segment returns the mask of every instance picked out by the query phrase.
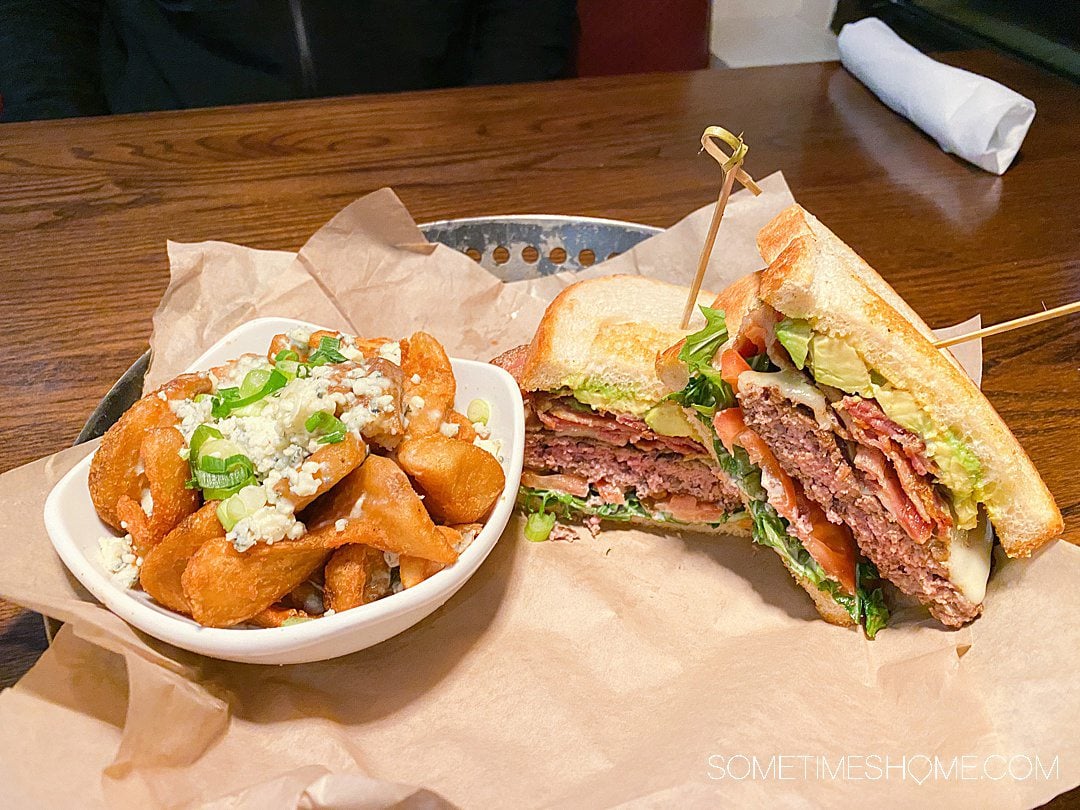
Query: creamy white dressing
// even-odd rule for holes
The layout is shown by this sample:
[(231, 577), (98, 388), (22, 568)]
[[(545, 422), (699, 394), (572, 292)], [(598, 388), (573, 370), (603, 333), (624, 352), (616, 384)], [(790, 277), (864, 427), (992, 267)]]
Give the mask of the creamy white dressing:
[(834, 426), (824, 395), (798, 372), (793, 370), (785, 370), (777, 372), (768, 372), (746, 371), (739, 375), (739, 383), (740, 389), (747, 385), (762, 388), (775, 388), (786, 398), (798, 404), (804, 405), (812, 410), (818, 423), (823, 429), (831, 430)]
[(984, 599), (989, 575), (993, 540), (993, 532), (985, 511), (980, 509), (978, 522), (974, 529), (966, 530), (954, 530), (951, 537), (949, 557), (945, 564), (949, 571), (949, 578), (966, 598), (974, 604), (980, 604)]

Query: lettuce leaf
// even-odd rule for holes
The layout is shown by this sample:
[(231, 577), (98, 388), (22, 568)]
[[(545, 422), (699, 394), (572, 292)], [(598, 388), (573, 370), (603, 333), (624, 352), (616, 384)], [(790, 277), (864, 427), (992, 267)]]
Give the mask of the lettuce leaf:
[(735, 404), (734, 394), (730, 386), (720, 378), (719, 373), (711, 369), (707, 372), (703, 371), (692, 373), (689, 381), (683, 390), (666, 395), (665, 400), (670, 400), (683, 407), (693, 409), (704, 422), (709, 423), (716, 411), (731, 407)]
[[(519, 501), (527, 513), (551, 513), (563, 518), (569, 519), (577, 515), (594, 515), (608, 521), (629, 521), (635, 518), (642, 518), (678, 525), (690, 525), (677, 520), (662, 512), (650, 512), (633, 492), (627, 493), (623, 504), (610, 504), (601, 502), (592, 494), (586, 499), (566, 493), (520, 486), (519, 491)], [(742, 518), (746, 514), (740, 511), (725, 515), (725, 520), (708, 525), (718, 526), (724, 523)]]

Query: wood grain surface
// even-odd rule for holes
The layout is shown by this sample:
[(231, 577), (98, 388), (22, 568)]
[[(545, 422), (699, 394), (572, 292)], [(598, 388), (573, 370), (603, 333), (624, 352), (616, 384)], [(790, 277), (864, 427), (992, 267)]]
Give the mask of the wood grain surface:
[[(168, 281), (165, 241), (226, 240), (256, 247), (294, 249), (347, 203), (381, 186), (393, 186), (418, 221), (477, 215), (543, 213), (599, 215), (666, 226), (715, 197), (718, 178), (715, 162), (698, 154), (698, 137), (709, 123), (744, 132), (751, 149), (744, 166), (757, 178), (782, 169), (797, 198), (870, 261), (933, 326), (952, 323), (980, 312), (987, 324), (1080, 298), (1080, 89), (1058, 78), (988, 52), (950, 53), (948, 61), (997, 79), (1035, 100), (1038, 114), (1015, 165), (999, 178), (943, 153), (930, 139), (882, 105), (836, 63), (566, 81), (557, 83), (348, 98), (0, 126), (0, 401), (0, 471), (68, 446), (101, 396), (147, 345), (153, 311)], [(1080, 318), (1075, 316), (986, 341), (984, 389), (1035, 461), (1065, 513), (1068, 539), (1080, 538), (1080, 476), (1076, 475), (1080, 418)], [(0, 684), (9, 683), (28, 666), (41, 646), (36, 619), (9, 606), (0, 608)]]

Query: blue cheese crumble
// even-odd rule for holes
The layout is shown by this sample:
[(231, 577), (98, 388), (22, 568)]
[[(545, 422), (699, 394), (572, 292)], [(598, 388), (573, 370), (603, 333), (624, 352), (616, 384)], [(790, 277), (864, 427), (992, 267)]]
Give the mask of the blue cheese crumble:
[[(209, 397), (169, 402), (187, 446), (199, 425), (211, 424), (234, 449), (251, 460), (258, 483), (242, 490), (249, 514), (238, 521), (225, 536), (240, 553), (260, 542), (271, 544), (285, 538), (298, 539), (307, 529), (295, 516), (295, 503), (282, 492), (288, 492), (295, 498), (305, 498), (316, 494), (322, 481), (321, 465), (308, 459), (321, 447), (317, 436), (306, 429), (306, 420), (319, 411), (331, 412), (358, 438), (381, 417), (395, 412), (394, 382), (366, 364), (352, 362), (311, 367), (309, 376), (292, 378), (282, 389), (221, 419), (212, 417), (213, 403)], [(275, 366), (263, 355), (246, 355), (210, 373), (215, 388), (239, 386), (249, 372), (258, 369), (270, 371)], [(379, 354), (400, 360), (400, 344), (384, 344)], [(310, 334), (296, 330), (287, 336), (294, 345), (306, 345)], [(359, 354), (351, 340), (343, 340), (344, 355)]]

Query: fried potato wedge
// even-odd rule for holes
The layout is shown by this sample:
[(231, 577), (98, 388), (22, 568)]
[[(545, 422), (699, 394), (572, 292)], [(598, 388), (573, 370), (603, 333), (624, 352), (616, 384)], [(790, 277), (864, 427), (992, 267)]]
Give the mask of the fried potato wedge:
[(198, 491), (185, 486), (191, 475), (189, 463), (178, 454), (186, 445), (182, 434), (174, 427), (152, 429), (147, 432), (140, 448), (140, 455), (152, 500), (152, 507), (149, 517), (150, 543), (156, 544), (185, 518), (199, 509), (200, 495)]
[[(274, 362), (276, 357), (281, 351), (286, 350), (296, 351), (297, 349), (290, 337), (287, 334), (281, 333), (273, 336), (266, 355), (268, 361)], [(300, 356), (299, 352), (296, 353)]]
[(403, 401), (407, 404), (417, 395), (424, 400), (423, 408), (410, 412), (408, 425), (405, 431), (406, 438), (430, 435), (438, 432), (446, 416), (452, 409), (456, 393), (456, 383), (450, 362), (442, 345), (432, 336), (424, 332), (417, 332), (409, 339), (408, 352), (402, 357), (403, 385)]
[[(402, 555), (399, 559), (399, 577), (404, 589), (411, 588), (430, 577), (445, 567), (443, 564), (436, 562), (406, 555)], [(462, 536), (460, 532), (450, 526), (436, 526), (438, 530), (452, 547), (456, 547)]]
[[(223, 537), (213, 539), (202, 545), (191, 558), (181, 578), (184, 595), (191, 607), (191, 616), (205, 626), (226, 627), (246, 621), (278, 601), (310, 577), (325, 561), (333, 550), (349, 541), (331, 525), (328, 529), (311, 532), (296, 540), (283, 540), (271, 545), (260, 543), (244, 552), (237, 552), (231, 543)], [(370, 520), (356, 519), (350, 537), (371, 537), (377, 530)]]
[[(304, 518), (310, 527), (336, 530), (335, 521), (345, 518), (346, 522), (339, 533), (349, 543), (363, 543), (385, 551), (419, 557), (450, 565), (458, 555), (437, 529), (405, 473), (389, 458), (372, 454), (361, 467), (350, 474), (328, 493), (313, 504)], [(366, 535), (370, 535), (369, 518), (382, 530), (369, 540), (354, 538), (354, 524)]]
[(202, 545), (211, 540), (224, 538), (225, 532), (216, 514), (219, 501), (209, 501), (196, 512), (185, 518), (145, 555), (140, 575), (140, 583), (144, 591), (164, 606), (190, 616), (191, 609), (182, 587), (182, 576), (191, 558)]
[(119, 520), (121, 529), (131, 536), (131, 544), (135, 554), (144, 557), (154, 545), (149, 519), (139, 503), (126, 495), (122, 495), (117, 502), (116, 513)]
[(280, 627), (289, 622), (296, 622), (309, 620), (315, 617), (302, 610), (276, 604), (270, 606), (251, 617), (248, 621), (256, 626), (265, 628)]
[(316, 330), (310, 334), (308, 342), (309, 352), (313, 352), (318, 349), (323, 338), (342, 339), (343, 333), (333, 330)]
[(401, 556), (400, 561), (399, 574), (402, 585), (405, 589), (411, 588), (430, 577), (445, 567), (443, 564), (420, 558), (407, 556)]
[(490, 453), (474, 445), (446, 437), (440, 433), (406, 440), (397, 449), (398, 462), (424, 496), (424, 504), (430, 514), (441, 523), (451, 524), (477, 522), (486, 514), (500, 494), (505, 484), (505, 475), (500, 464)]
[(324, 445), (309, 456), (307, 461), (320, 464), (320, 470), (317, 476), (319, 483), (315, 493), (302, 496), (293, 495), (288, 481), (284, 479), (277, 485), (278, 492), (294, 503), (296, 512), (300, 512), (320, 496), (330, 490), (347, 475), (363, 463), (368, 453), (366, 444), (350, 432), (346, 432), (344, 440), (336, 443)]
[[(310, 580), (302, 583), (282, 599), (282, 606), (290, 607), (309, 614), (320, 614), (323, 610), (323, 592), (321, 587)], [(322, 574), (317, 568), (314, 574)]]
[(175, 425), (178, 420), (168, 405), (169, 401), (194, 397), (197, 393), (208, 393), (211, 389), (211, 382), (204, 374), (184, 374), (134, 403), (105, 434), (92, 460), (89, 475), (89, 489), (92, 501), (99, 516), (105, 523), (118, 530), (122, 527), (115, 508), (121, 496), (125, 495), (138, 503), (145, 480), (139, 466), (139, 452), (147, 430)]
[(354, 544), (341, 547), (333, 553), (325, 567), (324, 607), (338, 612), (375, 601), (391, 593), (391, 573), (383, 552), (370, 546)]
[(445, 422), (459, 426), (458, 431), (452, 438), (471, 444), (476, 439), (478, 434), (472, 424), (465, 415), (455, 410), (452, 410), (445, 415)]
[[(372, 359), (380, 356), (380, 352), (384, 346), (396, 342), (400, 344), (404, 353), (406, 341), (395, 341), (387, 337), (375, 337), (369, 338), (353, 337), (353, 344), (365, 359)], [(346, 337), (342, 333), (330, 330), (319, 330), (312, 333), (308, 342), (310, 352), (316, 351), (323, 337), (342, 339)]]

